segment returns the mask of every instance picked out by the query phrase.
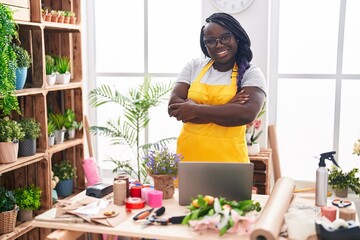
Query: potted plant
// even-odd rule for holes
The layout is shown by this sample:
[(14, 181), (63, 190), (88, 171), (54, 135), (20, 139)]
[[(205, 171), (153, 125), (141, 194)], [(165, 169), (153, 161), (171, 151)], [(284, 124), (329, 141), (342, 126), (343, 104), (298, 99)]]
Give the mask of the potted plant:
[(48, 136), (48, 145), (49, 147), (54, 145), (55, 143), (55, 133), (56, 129), (55, 125), (51, 119), (50, 121), (49, 119), (47, 128)]
[[(172, 87), (172, 83), (167, 84), (161, 83), (151, 83), (150, 78), (144, 78), (144, 82), (136, 89), (129, 89), (128, 94), (122, 94), (111, 86), (103, 85), (90, 91), (89, 97), (90, 101), (90, 105), (96, 107), (106, 103), (116, 103), (123, 109), (125, 119), (118, 118), (113, 120), (108, 120), (106, 126), (94, 126), (90, 127), (91, 133), (111, 137), (112, 144), (122, 144), (125, 142), (135, 153), (136, 160), (135, 164), (130, 160), (119, 160), (112, 158), (109, 161), (113, 162), (116, 166), (113, 170), (114, 173), (124, 171), (141, 182), (146, 182), (147, 174), (146, 170), (142, 167), (142, 150), (149, 147), (151, 144), (140, 146), (140, 132), (146, 128), (150, 121), (148, 113), (149, 109), (158, 105), (164, 100), (167, 93), (171, 91)], [(175, 138), (161, 139), (158, 143), (163, 144), (175, 139)]]
[(331, 187), (331, 188), (335, 190), (335, 195), (338, 197), (347, 197), (349, 188), (354, 191), (355, 194), (360, 194), (360, 179), (357, 175), (359, 171), (359, 169), (354, 167), (351, 171), (347, 172), (343, 172), (343, 170), (338, 168), (334, 166), (333, 165), (330, 171), (329, 169), (328, 183)]
[(82, 122), (77, 122), (76, 120), (76, 116), (75, 112), (71, 109), (70, 108), (66, 110), (64, 114), (65, 121), (66, 135), (67, 139), (71, 139), (75, 138), (75, 130), (81, 130), (82, 128)]
[(17, 62), (16, 77), (16, 90), (20, 90), (24, 87), (27, 76), (27, 71), (30, 66), (31, 62), (31, 58), (27, 50), (22, 47), (18, 45), (14, 44), (13, 47), (14, 51), (16, 55)]
[(57, 193), (59, 197), (64, 197), (68, 196), (72, 193), (73, 189), (73, 179), (76, 178), (76, 170), (68, 160), (64, 160), (57, 164), (54, 164), (53, 169), (55, 177), (56, 175), (59, 179), (59, 181), (56, 186)]
[(58, 14), (58, 18), (57, 22), (60, 23), (64, 23), (64, 19), (65, 15), (64, 16), (64, 11), (60, 11), (59, 9)]
[(70, 61), (68, 57), (64, 56), (63, 57), (59, 57), (55, 58), (55, 64), (57, 72), (56, 81), (57, 84), (68, 84), (70, 81), (71, 74), (70, 73)]
[(56, 80), (55, 65), (55, 61), (52, 56), (48, 55), (45, 56), (46, 70), (46, 79), (49, 86), (50, 86), (54, 85)]
[(22, 118), (19, 123), (23, 130), (25, 135), (23, 139), (19, 141), (19, 148), (18, 157), (31, 156), (36, 154), (36, 140), (40, 135), (41, 137), (40, 123), (38, 123), (35, 119), (31, 118)]
[(263, 132), (263, 130), (259, 130), (261, 126), (261, 122), (260, 118), (265, 112), (265, 108), (266, 104), (264, 101), (262, 108), (258, 114), (255, 120), (251, 123), (246, 125), (246, 139), (248, 151), (249, 156), (250, 155), (255, 155), (259, 153), (260, 151), (260, 146), (258, 142), (257, 141)]
[(3, 224), (0, 224), (0, 235), (11, 232), (14, 230), (16, 223), (16, 219), (19, 207), (16, 204), (16, 199), (15, 199), (13, 191), (7, 190), (2, 186), (0, 186), (0, 222)]
[[(8, 7), (1, 3), (0, 4), (0, 20), (1, 24), (0, 33), (0, 50), (2, 58), (0, 66), (0, 96), (1, 94), (0, 103), (0, 111), (4, 116), (10, 115), (12, 110), (14, 110), (20, 113), (20, 110), (17, 97), (14, 96), (15, 88), (15, 82), (16, 60), (16, 55), (12, 47), (12, 41), (17, 38), (16, 25), (13, 16), (13, 11)], [(7, 59), (7, 61), (3, 60)]]
[(9, 163), (14, 162), (17, 160), (19, 140), (22, 140), (25, 135), (20, 124), (14, 120), (12, 120), (8, 117), (5, 117), (1, 119), (0, 120), (0, 163)]
[(163, 199), (168, 199), (173, 197), (175, 188), (174, 185), (174, 179), (176, 178), (178, 170), (178, 163), (183, 157), (182, 155), (171, 152), (168, 148), (155, 144), (152, 149), (149, 149), (147, 154), (145, 155), (144, 160), (145, 167), (149, 175), (153, 178), (154, 182), (154, 189), (163, 191)]
[(50, 15), (51, 13), (51, 22), (57, 22), (58, 18), (58, 11), (54, 10), (51, 10)]
[(14, 192), (16, 203), (19, 207), (19, 221), (27, 221), (31, 220), (33, 215), (33, 211), (38, 209), (41, 205), (41, 194), (42, 192), (40, 188), (32, 184), (33, 185), (16, 188)]
[(70, 23), (70, 19), (71, 11), (64, 11), (64, 23), (69, 24)]
[(72, 12), (72, 10), (69, 14), (70, 18), (69, 23), (72, 24), (76, 24), (76, 16), (75, 12)]
[(66, 132), (65, 125), (65, 118), (63, 114), (59, 113), (55, 114), (56, 113), (50, 113), (49, 115), (49, 119), (55, 126), (55, 144), (63, 143), (64, 142), (65, 132)]

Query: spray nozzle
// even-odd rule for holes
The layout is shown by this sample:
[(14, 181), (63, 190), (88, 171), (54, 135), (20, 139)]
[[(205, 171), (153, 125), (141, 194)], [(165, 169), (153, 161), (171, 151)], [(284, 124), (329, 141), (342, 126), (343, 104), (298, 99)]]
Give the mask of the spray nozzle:
[(324, 167), (326, 166), (325, 161), (326, 160), (328, 160), (332, 162), (333, 164), (339, 168), (340, 168), (340, 167), (335, 160), (334, 155), (335, 153), (336, 155), (336, 151), (330, 151), (332, 152), (328, 152), (320, 154), (320, 157), (319, 166)]

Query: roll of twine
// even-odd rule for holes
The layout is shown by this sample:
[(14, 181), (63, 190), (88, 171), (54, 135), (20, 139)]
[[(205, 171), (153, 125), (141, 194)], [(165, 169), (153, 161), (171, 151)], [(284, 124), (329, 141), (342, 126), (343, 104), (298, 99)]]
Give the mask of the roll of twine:
[(115, 180), (113, 184), (113, 188), (114, 204), (120, 206), (125, 205), (125, 202), (124, 202), (127, 197), (127, 192), (126, 181), (124, 180)]
[(114, 178), (116, 179), (113, 180), (125, 180), (126, 182), (126, 191), (127, 189), (126, 193), (126, 196), (127, 198), (130, 197), (130, 193), (129, 182), (129, 177), (126, 175), (120, 175)]

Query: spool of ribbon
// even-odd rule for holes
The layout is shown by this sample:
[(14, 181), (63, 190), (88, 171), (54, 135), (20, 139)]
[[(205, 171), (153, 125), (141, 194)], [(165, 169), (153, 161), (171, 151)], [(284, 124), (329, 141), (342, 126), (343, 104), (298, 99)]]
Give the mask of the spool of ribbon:
[(141, 198), (141, 189), (144, 187), (141, 185), (133, 185), (132, 187), (131, 185), (130, 192), (130, 196), (133, 198)]
[(162, 206), (163, 192), (158, 190), (153, 190), (155, 191), (149, 191), (148, 194), (148, 203), (147, 203), (150, 207), (157, 208), (161, 207)]
[(145, 207), (145, 201), (140, 198), (134, 198), (130, 197), (125, 200), (125, 202), (126, 208), (131, 209), (140, 209)]
[(325, 207), (321, 207), (321, 212), (322, 216), (326, 217), (327, 218), (332, 222), (336, 219), (337, 209), (336, 207), (330, 206), (323, 206)]
[(124, 180), (115, 180), (113, 184), (113, 190), (114, 204), (120, 206), (121, 206), (125, 204), (124, 200), (128, 197), (126, 197), (127, 193), (126, 181)]
[(154, 189), (154, 188), (149, 187), (145, 187), (141, 189), (141, 199), (145, 201), (146, 204), (148, 204), (148, 193), (155, 190)]

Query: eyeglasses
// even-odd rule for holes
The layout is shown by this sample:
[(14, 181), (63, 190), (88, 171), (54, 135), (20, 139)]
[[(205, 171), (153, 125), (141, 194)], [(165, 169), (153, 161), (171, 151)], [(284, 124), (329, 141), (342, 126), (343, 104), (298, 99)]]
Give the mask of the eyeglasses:
[(230, 43), (232, 34), (231, 32), (230, 32), (222, 34), (219, 38), (214, 39), (216, 38), (203, 39), (204, 44), (209, 48), (214, 48), (218, 45), (218, 41), (219, 42), (223, 45)]

